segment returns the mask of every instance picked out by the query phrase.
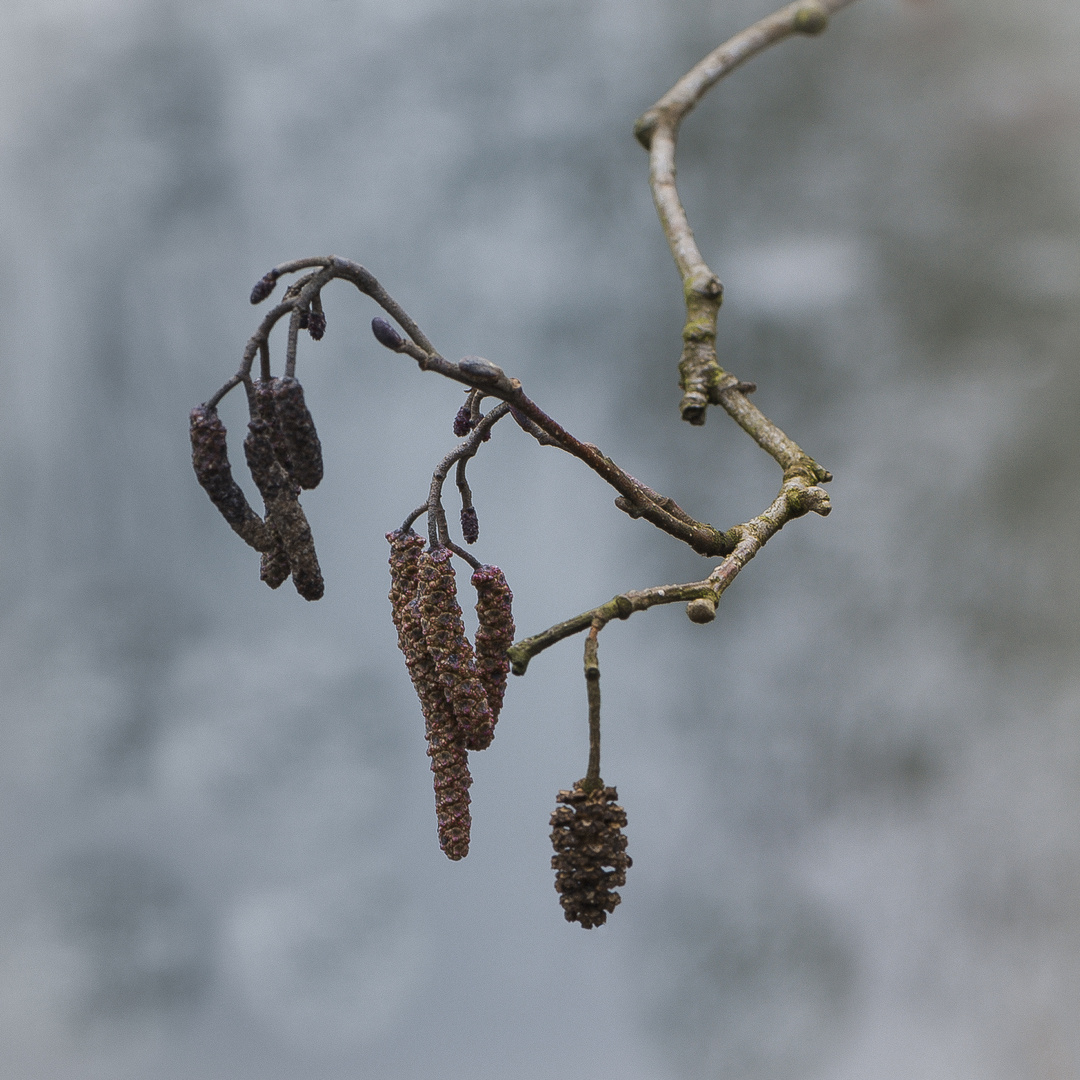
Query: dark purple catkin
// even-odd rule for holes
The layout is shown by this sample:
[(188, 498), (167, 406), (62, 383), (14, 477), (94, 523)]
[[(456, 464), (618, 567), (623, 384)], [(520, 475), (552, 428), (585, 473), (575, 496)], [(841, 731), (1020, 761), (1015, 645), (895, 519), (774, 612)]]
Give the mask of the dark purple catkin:
[(479, 536), (479, 530), (478, 517), (475, 508), (471, 507), (466, 507), (461, 510), (460, 519), (462, 534), (464, 539), (467, 544), (472, 544), (476, 542)]
[(321, 446), (312, 417), (305, 403), (303, 390), (297, 379), (286, 377), (274, 380), (273, 389), (277, 421), (287, 447), (291, 476), (301, 488), (310, 489), (317, 487), (323, 476), (323, 464)]
[(556, 797), (560, 804), (551, 815), (551, 839), (556, 854), (552, 858), (552, 867), (556, 872), (555, 886), (567, 921), (576, 921), (586, 930), (602, 924), (622, 899), (613, 887), (625, 885), (626, 873), (632, 862), (626, 851), (627, 841), (620, 831), (627, 823), (625, 809), (615, 804), (617, 793), (614, 787), (604, 787), (602, 781), (579, 780), (571, 791), (561, 790)]
[(309, 334), (313, 340), (318, 341), (323, 338), (327, 326), (325, 314), (321, 310), (312, 309), (309, 315), (307, 327)]
[(471, 412), (468, 405), (462, 405), (459, 409), (455, 417), (453, 424), (453, 431), (454, 435), (460, 438), (468, 434), (473, 425), (472, 422)]
[(457, 601), (455, 575), (449, 549), (440, 548), (420, 555), (417, 597), (425, 642), (436, 663), (439, 680), (450, 703), (465, 746), (471, 750), (484, 750), (492, 741), (494, 725), (485, 690), (478, 676), (472, 647), (466, 636), (460, 607)]
[(254, 411), (265, 425), (265, 430), (270, 439), (276, 460), (287, 474), (291, 474), (292, 467), (287, 443), (277, 414), (276, 395), (277, 379), (253, 382)]
[(299, 312), (297, 323), (299, 329), (307, 329), (309, 324), (309, 312), (305, 309)]
[(250, 297), (250, 301), (252, 305), (256, 305), (260, 303), (268, 297), (276, 286), (277, 278), (277, 274), (272, 270), (264, 275), (255, 285), (252, 290)]
[(469, 790), (471, 784), (467, 756), (452, 709), (439, 680), (436, 664), (427, 647), (416, 597), (420, 555), (426, 542), (416, 533), (397, 531), (386, 535), (390, 545), (391, 590), (389, 594), (399, 647), (404, 655), (409, 673), (418, 695), (425, 720), (425, 736), (433, 775), (437, 823), (440, 846), (452, 860), (462, 859), (468, 852), (471, 821)]
[(227, 435), (226, 430), (215, 409), (202, 405), (192, 409), (190, 416), (190, 432), (193, 465), (198, 481), (233, 530), (252, 547), (263, 552), (272, 549), (274, 541), (271, 532), (250, 506), (243, 492), (233, 479), (227, 453)]
[[(297, 488), (276, 459), (271, 438), (272, 428), (257, 415), (251, 420), (244, 446), (248, 464), (253, 478), (263, 497), (266, 510), (266, 523), (279, 537), (290, 567), (295, 588), (304, 599), (311, 601), (320, 599), (324, 592), (324, 585), (309, 524), (297, 498)], [(262, 579), (273, 587), (281, 564), (278, 555), (276, 568), (264, 562)]]
[(389, 322), (377, 316), (372, 320), (371, 327), (375, 338), (383, 345), (389, 349), (397, 351), (404, 343), (404, 339)]
[(475, 652), (477, 674), (484, 686), (492, 717), (493, 726), (497, 722), (504, 698), (510, 664), (507, 651), (513, 643), (515, 628), (512, 612), (513, 595), (501, 570), (497, 566), (485, 565), (474, 571), (471, 580), (477, 591), (476, 611), (478, 618)]

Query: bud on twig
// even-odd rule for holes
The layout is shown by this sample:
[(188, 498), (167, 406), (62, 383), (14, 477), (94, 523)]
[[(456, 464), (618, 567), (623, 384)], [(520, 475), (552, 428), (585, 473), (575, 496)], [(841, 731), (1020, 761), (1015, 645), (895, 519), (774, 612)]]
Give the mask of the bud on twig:
[(454, 435), (460, 438), (468, 434), (472, 427), (472, 421), (471, 414), (468, 404), (463, 404), (459, 409), (455, 417), (453, 424), (453, 431)]
[(372, 320), (371, 327), (375, 338), (383, 345), (389, 349), (397, 351), (404, 344), (404, 340), (389, 322), (377, 316)]
[(551, 839), (556, 853), (552, 858), (552, 867), (556, 872), (555, 888), (559, 893), (566, 920), (579, 922), (585, 930), (601, 925), (622, 899), (613, 887), (625, 885), (626, 871), (633, 863), (625, 851), (627, 842), (621, 831), (627, 821), (625, 810), (616, 804), (616, 788), (603, 786), (602, 781), (588, 782), (583, 780), (575, 783), (573, 791), (561, 790), (557, 796), (558, 805), (551, 817)]
[(300, 488), (311, 489), (317, 487), (323, 476), (323, 466), (321, 446), (312, 417), (305, 403), (303, 390), (297, 379), (286, 377), (274, 381), (273, 389), (277, 420), (288, 451), (291, 475)]
[(476, 612), (479, 620), (475, 648), (477, 672), (485, 688), (494, 726), (501, 710), (510, 666), (507, 650), (513, 644), (515, 629), (512, 611), (513, 595), (500, 568), (487, 564), (474, 572), (471, 581), (477, 591)]
[(327, 323), (325, 315), (321, 310), (317, 310), (313, 308), (310, 312), (308, 319), (307, 328), (312, 339), (318, 341), (322, 339), (325, 333)]
[(479, 680), (473, 650), (465, 634), (461, 611), (456, 596), (455, 574), (449, 549), (442, 548), (420, 555), (417, 601), (419, 605), (425, 642), (436, 663), (440, 683), (452, 707), (465, 747), (474, 750), (485, 749), (492, 741), (494, 723), (483, 684)]
[(270, 550), (274, 542), (271, 532), (250, 506), (243, 492), (233, 479), (227, 453), (227, 435), (226, 430), (215, 409), (199, 405), (190, 413), (190, 434), (192, 449), (192, 462), (198, 481), (233, 530), (252, 547), (262, 552)]
[(255, 305), (260, 303), (268, 297), (276, 286), (277, 276), (275, 272), (271, 270), (264, 275), (255, 285), (252, 290), (250, 297), (250, 304)]
[(467, 544), (471, 544), (476, 542), (479, 536), (479, 529), (478, 518), (475, 507), (466, 507), (461, 510), (460, 519), (462, 534), (464, 539)]

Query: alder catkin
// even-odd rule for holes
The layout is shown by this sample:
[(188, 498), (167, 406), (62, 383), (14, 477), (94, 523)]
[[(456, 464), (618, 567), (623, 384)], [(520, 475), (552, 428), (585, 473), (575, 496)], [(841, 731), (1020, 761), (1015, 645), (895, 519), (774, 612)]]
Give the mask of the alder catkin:
[(274, 539), (271, 532), (249, 504), (243, 492), (233, 479), (227, 453), (227, 432), (215, 409), (200, 405), (190, 411), (190, 435), (192, 450), (192, 462), (198, 481), (227, 522), (244, 541), (257, 550), (264, 552), (273, 549)]
[(560, 804), (551, 815), (551, 839), (556, 853), (552, 858), (552, 867), (556, 872), (555, 886), (567, 921), (576, 921), (586, 930), (602, 924), (622, 899), (613, 887), (625, 885), (626, 873), (632, 862), (626, 851), (627, 842), (621, 831), (627, 822), (625, 810), (616, 804), (616, 788), (603, 786), (602, 781), (578, 780), (572, 790), (561, 790), (555, 799)]
[(305, 403), (302, 385), (294, 378), (286, 377), (273, 381), (273, 391), (278, 423), (286, 445), (293, 479), (301, 488), (312, 489), (318, 486), (323, 476), (323, 464), (321, 446), (312, 417)]
[(313, 308), (309, 315), (307, 328), (310, 335), (313, 340), (318, 341), (324, 336), (327, 324), (325, 315), (321, 310), (317, 310)]
[[(320, 599), (324, 592), (324, 585), (309, 524), (297, 498), (298, 489), (276, 459), (272, 442), (272, 427), (257, 414), (251, 421), (244, 446), (250, 472), (263, 498), (266, 509), (266, 523), (278, 536), (289, 564), (295, 588), (304, 599), (311, 601)], [(272, 585), (281, 570), (280, 555), (272, 564), (264, 563), (263, 580)]]
[(417, 598), (426, 644), (436, 663), (439, 680), (449, 701), (466, 747), (472, 750), (484, 750), (492, 742), (494, 725), (484, 686), (478, 677), (473, 649), (466, 636), (460, 607), (457, 600), (455, 575), (449, 548), (441, 548), (420, 554)]
[(467, 755), (452, 708), (440, 682), (435, 661), (427, 647), (418, 603), (416, 599), (420, 557), (425, 541), (415, 533), (399, 531), (386, 534), (390, 545), (391, 590), (389, 596), (400, 648), (419, 698), (425, 721), (425, 734), (433, 778), (439, 845), (451, 860), (462, 859), (468, 852), (471, 822), (469, 788), (471, 784)]
[(287, 444), (277, 414), (276, 399), (276, 379), (255, 381), (252, 385), (255, 412), (264, 423), (277, 461), (287, 474), (291, 474), (292, 467)]
[(484, 685), (494, 727), (501, 710), (510, 666), (507, 650), (513, 644), (515, 628), (512, 612), (513, 595), (501, 570), (497, 566), (485, 565), (474, 571), (471, 580), (477, 592), (476, 612), (478, 617), (475, 651), (477, 674)]

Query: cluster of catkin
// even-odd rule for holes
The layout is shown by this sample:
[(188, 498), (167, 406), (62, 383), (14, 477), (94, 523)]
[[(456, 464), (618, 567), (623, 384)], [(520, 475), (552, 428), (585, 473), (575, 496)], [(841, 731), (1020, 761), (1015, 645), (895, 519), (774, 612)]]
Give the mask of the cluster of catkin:
[(627, 869), (633, 864), (626, 852), (627, 840), (620, 830), (627, 825), (626, 811), (615, 803), (618, 796), (615, 787), (605, 787), (600, 780), (583, 779), (576, 782), (572, 790), (562, 790), (556, 796), (559, 805), (551, 815), (553, 848), (552, 867), (556, 872), (555, 886), (567, 921), (577, 921), (585, 930), (602, 925), (622, 899), (613, 887), (625, 885)]
[(389, 595), (399, 644), (422, 709), (434, 783), (438, 835), (441, 848), (450, 859), (458, 860), (468, 854), (471, 820), (470, 812), (468, 752), (489, 747), (503, 700), (509, 666), (507, 650), (513, 642), (512, 594), (499, 567), (481, 566), (471, 577), (477, 592), (478, 629), (475, 648), (467, 639), (458, 598), (451, 551), (443, 546), (426, 552), (424, 539), (410, 530), (387, 533), (390, 549), (391, 590)]
[(250, 417), (244, 448), (250, 474), (264, 502), (265, 517), (256, 514), (233, 477), (228, 457), (226, 429), (213, 406), (199, 405), (190, 412), (190, 430), (193, 466), (200, 484), (236, 533), (261, 554), (261, 579), (276, 590), (290, 575), (299, 594), (309, 601), (323, 596), (324, 585), (308, 521), (298, 500), (299, 490), (315, 488), (323, 477), (322, 448), (300, 384), (293, 377), (246, 383)]

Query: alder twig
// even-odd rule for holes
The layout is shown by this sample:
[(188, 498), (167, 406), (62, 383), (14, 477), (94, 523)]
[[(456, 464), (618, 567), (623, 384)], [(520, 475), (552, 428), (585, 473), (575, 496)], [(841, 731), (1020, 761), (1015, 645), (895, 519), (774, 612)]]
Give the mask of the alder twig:
[(699, 252), (676, 186), (675, 150), (681, 121), (717, 82), (751, 57), (794, 34), (819, 34), (826, 28), (831, 14), (851, 4), (855, 0), (798, 0), (743, 30), (708, 54), (635, 122), (634, 133), (650, 154), (650, 183), (656, 208), (683, 284), (687, 315), (682, 335), (684, 344), (679, 369), (684, 395), (680, 404), (682, 418), (695, 425), (705, 423), (708, 404), (720, 404), (785, 470), (796, 464), (805, 465), (818, 482), (832, 478), (746, 399), (737, 378), (721, 369), (716, 356), (716, 322), (723, 295), (723, 285)]

